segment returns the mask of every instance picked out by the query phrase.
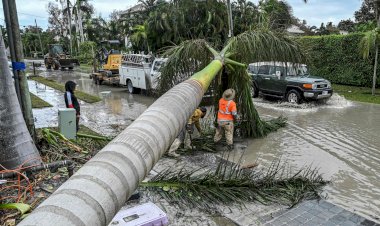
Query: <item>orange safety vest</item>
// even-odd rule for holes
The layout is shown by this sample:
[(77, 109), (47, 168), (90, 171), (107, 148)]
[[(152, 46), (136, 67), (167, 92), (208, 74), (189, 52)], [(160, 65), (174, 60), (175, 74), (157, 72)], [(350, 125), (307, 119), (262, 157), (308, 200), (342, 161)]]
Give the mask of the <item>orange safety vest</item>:
[(219, 121), (233, 121), (234, 117), (237, 113), (236, 104), (233, 100), (230, 100), (228, 101), (223, 98), (222, 97), (219, 101), (218, 122)]

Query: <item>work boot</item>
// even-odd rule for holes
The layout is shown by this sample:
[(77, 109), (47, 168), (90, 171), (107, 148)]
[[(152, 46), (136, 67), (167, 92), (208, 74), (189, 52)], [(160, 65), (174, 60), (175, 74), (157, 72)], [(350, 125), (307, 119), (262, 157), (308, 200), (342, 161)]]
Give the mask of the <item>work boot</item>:
[(172, 152), (168, 152), (168, 154), (166, 154), (170, 157), (172, 157), (176, 158), (180, 156), (179, 154), (174, 151)]
[(171, 157), (175, 157), (175, 158), (180, 156), (180, 155), (176, 153), (177, 148), (178, 149), (182, 142), (177, 138), (178, 139), (175, 139), (168, 151), (167, 155)]

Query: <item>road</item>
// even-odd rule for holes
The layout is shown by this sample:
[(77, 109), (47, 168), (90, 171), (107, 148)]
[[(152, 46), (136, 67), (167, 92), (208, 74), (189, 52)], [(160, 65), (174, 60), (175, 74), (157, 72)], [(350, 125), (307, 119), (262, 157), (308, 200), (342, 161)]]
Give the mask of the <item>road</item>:
[[(336, 94), (326, 105), (319, 105), (314, 103), (297, 106), (265, 100), (258, 98), (254, 102), (261, 116), (266, 118), (277, 117), (282, 115), (288, 118), (288, 126), (264, 138), (248, 140), (243, 159), (243, 164), (249, 164), (256, 161), (262, 166), (266, 166), (276, 159), (281, 158), (293, 171), (305, 166), (317, 167), (325, 179), (333, 181), (324, 191), (328, 201), (354, 212), (379, 221), (380, 207), (380, 105), (353, 103)], [(104, 97), (101, 102), (94, 104), (82, 103), (81, 123), (108, 135), (115, 135), (126, 127), (144, 111), (155, 100), (150, 97), (129, 94), (125, 88), (93, 84), (87, 74), (75, 72), (61, 71), (54, 71), (50, 72), (41, 72), (42, 76), (49, 77), (63, 83), (68, 80), (73, 80), (79, 85), (78, 89)], [(55, 106), (53, 108), (41, 109), (34, 109), (37, 127), (57, 125), (57, 109), (64, 106), (62, 94), (30, 80), (29, 85), (32, 91)]]

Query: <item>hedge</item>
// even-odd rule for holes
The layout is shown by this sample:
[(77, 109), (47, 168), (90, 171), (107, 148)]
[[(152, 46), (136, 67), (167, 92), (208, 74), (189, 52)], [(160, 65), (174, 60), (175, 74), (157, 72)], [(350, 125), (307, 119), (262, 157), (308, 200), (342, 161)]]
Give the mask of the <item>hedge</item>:
[[(370, 55), (369, 59), (364, 60), (359, 50), (359, 44), (364, 34), (362, 33), (354, 33), (347, 35), (312, 36), (299, 37), (298, 40), (305, 51), (306, 51), (309, 58), (308, 61), (309, 68), (312, 75), (319, 76), (328, 79), (333, 83), (346, 85), (361, 86), (366, 86), (370, 87), (372, 84), (373, 68), (374, 54)], [(378, 80), (378, 86), (380, 83), (379, 78)], [(380, 74), (380, 70), (379, 68), (378, 74)]]

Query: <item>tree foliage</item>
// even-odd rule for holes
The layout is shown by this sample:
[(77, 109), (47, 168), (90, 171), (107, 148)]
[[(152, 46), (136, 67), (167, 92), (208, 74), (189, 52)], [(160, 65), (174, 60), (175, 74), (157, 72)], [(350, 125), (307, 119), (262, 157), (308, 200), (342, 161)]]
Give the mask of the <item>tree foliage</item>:
[[(374, 56), (373, 51), (370, 52), (368, 59), (363, 59), (363, 56), (360, 52), (358, 46), (364, 36), (364, 33), (354, 33), (346, 35), (337, 35), (323, 36), (303, 37), (298, 39), (303, 49), (308, 53), (309, 59), (309, 68), (312, 75), (320, 76), (329, 80), (333, 83), (356, 86), (365, 86), (370, 87), (372, 83), (372, 79)], [(347, 65), (351, 65), (348, 68)]]
[(265, 30), (256, 30), (254, 31), (247, 31), (232, 38), (227, 41), (223, 48), (219, 48), (214, 44), (210, 43), (203, 39), (188, 40), (169, 48), (165, 53), (168, 58), (167, 64), (163, 67), (159, 82), (159, 88), (162, 93), (165, 92), (175, 85), (187, 79), (193, 74), (206, 67), (213, 59), (220, 60), (224, 63), (224, 71), (219, 71), (226, 73), (226, 77), (218, 76), (212, 88), (216, 104), (224, 90), (228, 88), (234, 88), (236, 91), (236, 100), (242, 119), (242, 125), (243, 135), (253, 137), (261, 137), (267, 135), (269, 132), (277, 130), (280, 125), (283, 125), (283, 118), (269, 122), (261, 120), (253, 104), (250, 89), (252, 83), (251, 78), (247, 73), (246, 68), (247, 64), (258, 61), (265, 61), (304, 62), (305, 58), (297, 43), (281, 34)]
[(359, 10), (354, 12), (355, 17), (355, 21), (358, 23), (366, 23), (377, 20), (376, 19), (375, 10), (375, 1), (377, 0), (363, 0), (362, 4)]

